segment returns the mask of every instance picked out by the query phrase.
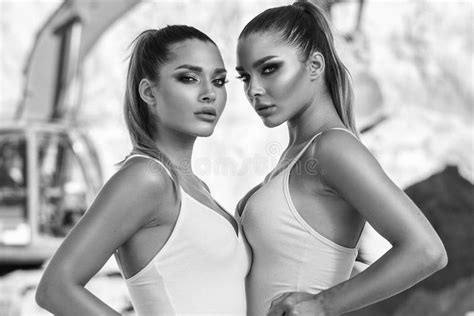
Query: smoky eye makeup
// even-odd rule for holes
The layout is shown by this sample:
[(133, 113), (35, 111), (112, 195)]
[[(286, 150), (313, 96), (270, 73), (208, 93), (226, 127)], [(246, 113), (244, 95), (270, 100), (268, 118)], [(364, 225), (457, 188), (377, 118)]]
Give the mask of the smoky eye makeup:
[(283, 62), (269, 62), (261, 66), (261, 71), (262, 75), (268, 75), (273, 73), (277, 71), (282, 66)]
[(181, 82), (186, 83), (193, 83), (199, 80), (199, 76), (194, 73), (188, 72), (184, 72), (186, 73), (180, 73), (176, 75), (176, 79)]
[(218, 87), (222, 87), (223, 86), (227, 83), (228, 83), (228, 81), (226, 77), (220, 77), (222, 78), (217, 78), (213, 80), (214, 85)]

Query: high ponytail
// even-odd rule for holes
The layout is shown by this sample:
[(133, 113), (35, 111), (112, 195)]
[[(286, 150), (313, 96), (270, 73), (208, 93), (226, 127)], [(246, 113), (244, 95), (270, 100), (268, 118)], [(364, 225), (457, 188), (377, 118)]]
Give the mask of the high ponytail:
[(333, 34), (328, 18), (322, 8), (308, 1), (298, 1), (291, 5), (302, 9), (306, 13), (311, 15), (316, 23), (321, 35), (325, 38), (325, 43), (321, 43), (325, 52), (322, 52), (326, 59), (326, 67), (325, 78), (326, 84), (337, 112), (344, 125), (356, 135), (358, 135), (358, 131), (355, 124), (355, 120), (353, 110), (354, 97), (351, 77), (348, 70), (340, 59), (336, 51)]
[(272, 8), (265, 11), (258, 15), (245, 26), (238, 39), (246, 37), (251, 34), (262, 32), (271, 32), (279, 35), (282, 40), (298, 49), (302, 60), (306, 62), (315, 51), (320, 52), (324, 57), (326, 66), (325, 73), (325, 82), (337, 112), (344, 125), (356, 135), (359, 135), (355, 122), (353, 111), (354, 98), (351, 77), (347, 69), (338, 56), (335, 47), (333, 35), (329, 21), (323, 9), (308, 1), (297, 1), (291, 5)]

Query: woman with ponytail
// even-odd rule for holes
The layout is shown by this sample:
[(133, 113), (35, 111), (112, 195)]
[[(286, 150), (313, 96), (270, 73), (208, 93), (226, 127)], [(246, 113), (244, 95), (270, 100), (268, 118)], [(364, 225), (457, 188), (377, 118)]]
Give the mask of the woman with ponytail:
[(190, 164), (195, 138), (210, 136), (224, 108), (226, 100), (226, 72), (218, 47), (209, 37), (193, 27), (181, 25), (172, 25), (159, 30), (146, 30), (135, 39), (128, 70), (124, 106), (125, 118), (134, 149), (118, 170), (104, 186), (83, 217), (67, 237), (48, 265), (37, 290), (36, 299), (39, 305), (57, 315), (120, 315), (84, 287), (111, 256), (115, 256), (129, 291), (136, 314), (140, 316), (161, 315), (246, 315), (245, 280), (249, 265), (247, 251), (238, 222), (213, 199), (204, 183), (194, 174)]
[[(292, 5), (268, 9), (249, 22), (240, 34), (237, 49), (237, 70), (242, 81), (247, 98), (267, 127), (275, 127), (287, 122), (289, 134), (289, 143), (278, 164), (262, 183), (247, 194), (237, 206), (244, 233), (253, 252), (252, 267), (246, 280), (248, 315), (337, 315), (360, 308), (391, 296), (410, 287), (446, 265), (447, 257), (443, 244), (431, 225), (414, 203), (388, 178), (372, 155), (359, 140), (353, 113), (353, 97), (349, 73), (337, 55), (328, 21), (321, 9), (310, 2), (297, 2)], [(392, 248), (365, 270), (351, 278), (351, 273), (358, 253), (360, 236), (367, 221), (392, 244)]]

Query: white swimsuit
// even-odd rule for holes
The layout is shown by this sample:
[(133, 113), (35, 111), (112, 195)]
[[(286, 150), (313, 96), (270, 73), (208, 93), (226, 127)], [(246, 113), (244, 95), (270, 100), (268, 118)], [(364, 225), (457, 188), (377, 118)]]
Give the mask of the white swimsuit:
[(268, 181), (249, 198), (244, 208), (241, 218), (244, 233), (253, 251), (253, 258), (251, 270), (247, 279), (247, 307), (249, 316), (257, 316), (266, 315), (274, 298), (286, 292), (301, 291), (315, 294), (349, 278), (358, 252), (358, 245), (354, 248), (348, 248), (340, 245), (323, 236), (313, 229), (301, 216), (296, 209), (291, 198), (288, 183), (291, 169), (309, 146), (319, 134), (313, 137), (290, 164), (281, 172)]
[[(136, 312), (140, 316), (163, 315), (246, 315), (245, 278), (249, 268), (249, 251), (243, 238), (240, 224), (238, 224), (238, 236), (232, 224), (228, 220), (205, 205), (199, 202), (179, 187), (181, 194), (181, 205), (179, 214), (174, 228), (166, 243), (144, 268), (131, 277), (125, 280)], [(128, 158), (139, 156), (152, 159), (161, 165), (171, 177), (169, 170), (159, 161), (150, 157), (142, 155), (133, 155)]]

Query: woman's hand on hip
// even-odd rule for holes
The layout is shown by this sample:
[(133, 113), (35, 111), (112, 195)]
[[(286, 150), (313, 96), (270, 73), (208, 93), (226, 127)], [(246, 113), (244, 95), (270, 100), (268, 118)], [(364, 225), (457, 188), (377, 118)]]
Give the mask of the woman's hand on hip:
[(272, 302), (267, 316), (330, 316), (335, 315), (330, 313), (323, 303), (322, 296), (318, 294), (312, 294), (304, 292), (288, 292), (276, 297)]

